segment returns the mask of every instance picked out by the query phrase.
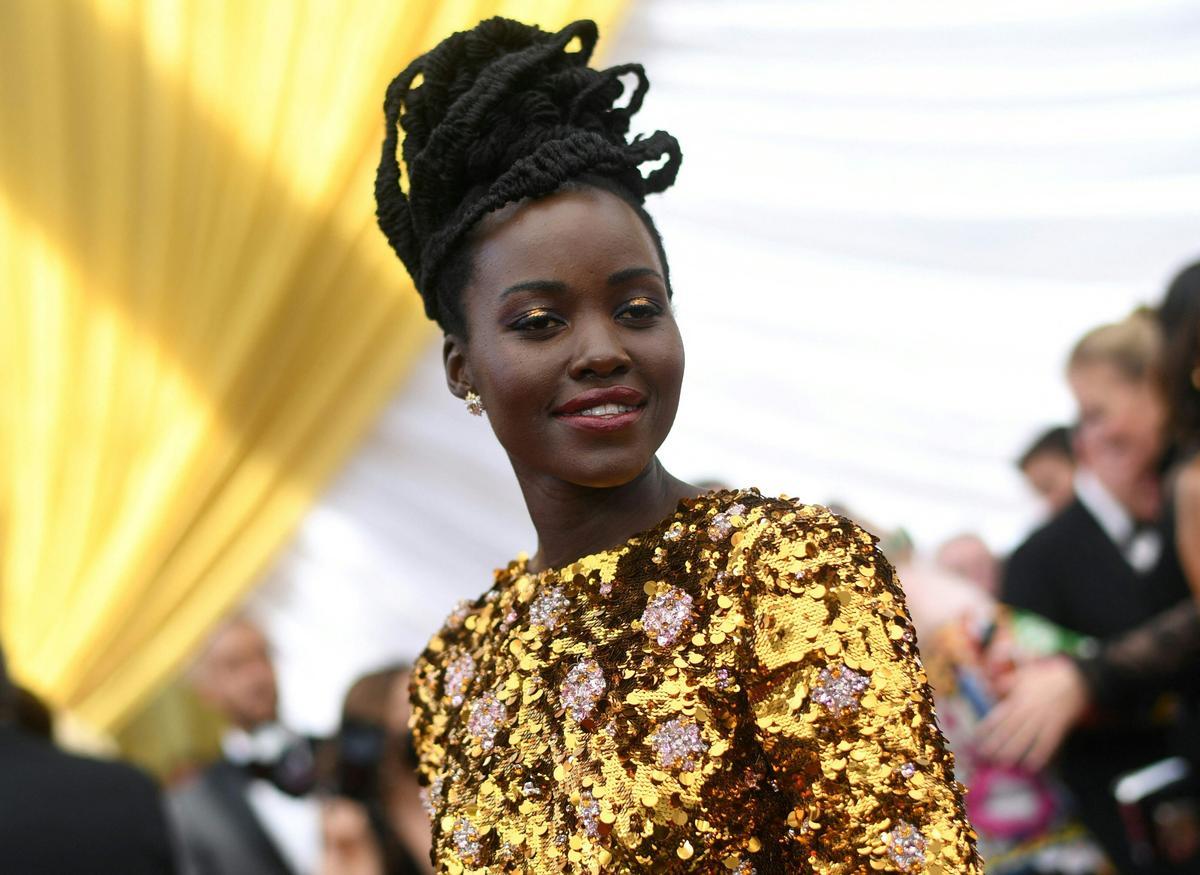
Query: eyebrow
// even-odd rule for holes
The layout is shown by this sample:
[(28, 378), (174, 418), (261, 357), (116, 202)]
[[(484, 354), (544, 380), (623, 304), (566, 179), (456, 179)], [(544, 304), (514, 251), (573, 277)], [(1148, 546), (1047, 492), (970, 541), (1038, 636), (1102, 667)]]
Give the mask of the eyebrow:
[[(560, 281), (548, 280), (531, 280), (517, 283), (502, 290), (500, 297), (503, 298), (511, 294), (526, 291), (536, 291), (558, 293), (566, 291), (566, 284)], [(606, 283), (610, 286), (617, 286), (630, 280), (645, 276), (652, 276), (662, 281), (663, 279), (659, 272), (649, 267), (632, 267), (617, 271), (608, 277)]]
[(609, 276), (606, 283), (611, 286), (619, 285), (630, 280), (645, 276), (652, 276), (658, 278), (661, 282), (663, 279), (659, 272), (649, 267), (633, 267), (618, 271)]

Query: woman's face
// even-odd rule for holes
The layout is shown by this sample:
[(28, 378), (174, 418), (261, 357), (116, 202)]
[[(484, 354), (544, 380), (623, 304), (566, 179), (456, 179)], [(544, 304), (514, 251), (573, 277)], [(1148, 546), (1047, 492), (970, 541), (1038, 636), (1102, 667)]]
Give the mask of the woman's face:
[(1085, 463), (1097, 470), (1116, 470), (1130, 477), (1144, 476), (1155, 470), (1165, 449), (1166, 405), (1153, 379), (1131, 380), (1112, 364), (1099, 362), (1074, 367), (1068, 376), (1079, 410), (1079, 429), (1077, 437)]
[(506, 208), (485, 219), (475, 234), (473, 273), (462, 302), (470, 341), (448, 336), (444, 349), (450, 389), (461, 398), (469, 386), (481, 395), (492, 427), (520, 476), (543, 475), (584, 487), (613, 487), (632, 481), (645, 469), (668, 434), (676, 414), (684, 366), (683, 344), (669, 303), (662, 265), (648, 230), (631, 207), (613, 194), (595, 189), (565, 192)]

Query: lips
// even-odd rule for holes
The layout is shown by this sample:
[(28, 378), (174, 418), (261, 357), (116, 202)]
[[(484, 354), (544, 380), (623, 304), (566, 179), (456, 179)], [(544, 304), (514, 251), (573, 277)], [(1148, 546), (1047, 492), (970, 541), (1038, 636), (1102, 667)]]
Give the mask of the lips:
[(622, 429), (640, 419), (645, 407), (646, 400), (643, 394), (629, 387), (624, 386), (592, 390), (582, 393), (554, 410), (555, 416), (563, 422), (574, 427), (593, 432), (607, 432)]

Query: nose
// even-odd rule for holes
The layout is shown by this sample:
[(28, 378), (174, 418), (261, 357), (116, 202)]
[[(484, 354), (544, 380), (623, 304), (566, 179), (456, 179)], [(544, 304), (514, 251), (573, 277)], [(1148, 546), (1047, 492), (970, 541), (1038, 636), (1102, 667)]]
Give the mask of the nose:
[(571, 377), (577, 380), (585, 380), (591, 378), (603, 378), (627, 373), (631, 365), (631, 359), (621, 340), (618, 327), (607, 319), (596, 319), (584, 324), (577, 324), (576, 336), (578, 340), (569, 370)]

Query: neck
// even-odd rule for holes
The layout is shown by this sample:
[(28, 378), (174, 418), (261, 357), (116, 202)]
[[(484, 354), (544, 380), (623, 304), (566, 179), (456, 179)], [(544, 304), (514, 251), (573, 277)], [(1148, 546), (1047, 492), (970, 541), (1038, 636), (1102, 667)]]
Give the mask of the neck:
[(532, 572), (563, 565), (582, 556), (608, 549), (659, 522), (672, 512), (680, 500), (699, 495), (704, 491), (672, 476), (655, 457), (635, 479), (621, 486), (600, 488), (580, 486), (554, 478), (517, 474), (529, 514), (538, 535), (538, 550), (528, 565)]

